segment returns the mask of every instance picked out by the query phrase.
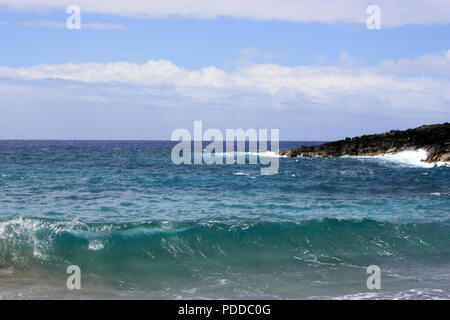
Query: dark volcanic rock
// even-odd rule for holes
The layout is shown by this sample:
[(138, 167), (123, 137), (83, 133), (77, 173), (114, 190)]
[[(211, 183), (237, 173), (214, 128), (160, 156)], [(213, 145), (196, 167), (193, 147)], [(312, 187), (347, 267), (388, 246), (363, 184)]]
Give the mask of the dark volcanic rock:
[(298, 148), (289, 150), (281, 151), (280, 154), (292, 157), (300, 156), (307, 157), (321, 156), (324, 157), (331, 157), (347, 155), (358, 156), (366, 156), (379, 155), (387, 153), (395, 153), (407, 150), (425, 149), (429, 153), (426, 162), (450, 161), (450, 123), (444, 123), (444, 124), (426, 125), (403, 131), (397, 130), (393, 130), (384, 133), (371, 135), (364, 135), (359, 137), (349, 138), (316, 146), (302, 146)]

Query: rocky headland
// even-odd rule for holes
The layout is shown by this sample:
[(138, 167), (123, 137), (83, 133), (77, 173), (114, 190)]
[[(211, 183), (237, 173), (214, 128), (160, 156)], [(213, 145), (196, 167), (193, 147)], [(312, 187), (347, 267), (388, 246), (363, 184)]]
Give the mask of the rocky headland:
[(301, 146), (297, 148), (280, 152), (281, 155), (292, 157), (302, 156), (305, 157), (312, 157), (319, 156), (323, 157), (352, 156), (371, 156), (387, 154), (392, 154), (404, 151), (422, 149), (426, 150), (428, 154), (425, 162), (450, 162), (450, 123), (446, 123), (441, 124), (425, 125), (413, 129), (403, 130), (393, 130), (379, 134), (366, 135), (322, 144), (315, 146)]

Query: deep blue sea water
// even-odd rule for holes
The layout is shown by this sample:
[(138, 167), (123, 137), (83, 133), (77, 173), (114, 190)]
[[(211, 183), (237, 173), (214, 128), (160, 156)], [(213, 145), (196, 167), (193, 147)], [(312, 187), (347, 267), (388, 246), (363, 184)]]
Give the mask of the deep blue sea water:
[[(174, 165), (169, 157), (174, 142), (154, 141), (0, 141), (0, 298), (238, 298), (312, 298), (396, 298), (427, 299), (450, 298), (450, 167), (429, 168), (373, 158), (280, 158), (279, 175), (260, 175), (260, 165)], [(66, 269), (70, 264), (79, 266), (82, 273), (82, 291), (69, 291), (66, 287)], [(369, 290), (366, 286), (368, 265), (378, 265), (381, 269), (381, 290)], [(306, 142), (280, 142), (280, 150), (296, 147)]]

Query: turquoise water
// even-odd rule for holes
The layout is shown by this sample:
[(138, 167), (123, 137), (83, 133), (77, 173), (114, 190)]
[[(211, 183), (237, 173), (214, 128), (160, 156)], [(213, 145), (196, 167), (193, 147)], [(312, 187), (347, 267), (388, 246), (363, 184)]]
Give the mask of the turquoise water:
[[(173, 142), (37, 141), (0, 141), (0, 298), (59, 298), (63, 297), (110, 298), (333, 298), (450, 298), (450, 167), (428, 168), (374, 158), (280, 158), (280, 173), (272, 176), (260, 175), (260, 165), (174, 165), (169, 158)], [(78, 264), (82, 273), (82, 291), (66, 290), (66, 267)], [(381, 269), (381, 290), (369, 290), (366, 286), (368, 265), (378, 265)], [(305, 142), (280, 142), (280, 149), (296, 147)]]

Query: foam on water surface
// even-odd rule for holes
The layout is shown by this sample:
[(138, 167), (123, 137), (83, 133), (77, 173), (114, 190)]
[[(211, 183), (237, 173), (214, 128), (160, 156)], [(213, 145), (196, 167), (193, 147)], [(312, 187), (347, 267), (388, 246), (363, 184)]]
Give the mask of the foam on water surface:
[(396, 163), (401, 165), (408, 166), (428, 168), (432, 168), (435, 166), (449, 166), (450, 163), (446, 162), (438, 162), (430, 163), (425, 161), (428, 155), (427, 151), (423, 149), (418, 149), (416, 150), (408, 150), (396, 153), (390, 153), (382, 155), (372, 156), (358, 156), (355, 158), (364, 159), (375, 159), (380, 160), (386, 162)]

